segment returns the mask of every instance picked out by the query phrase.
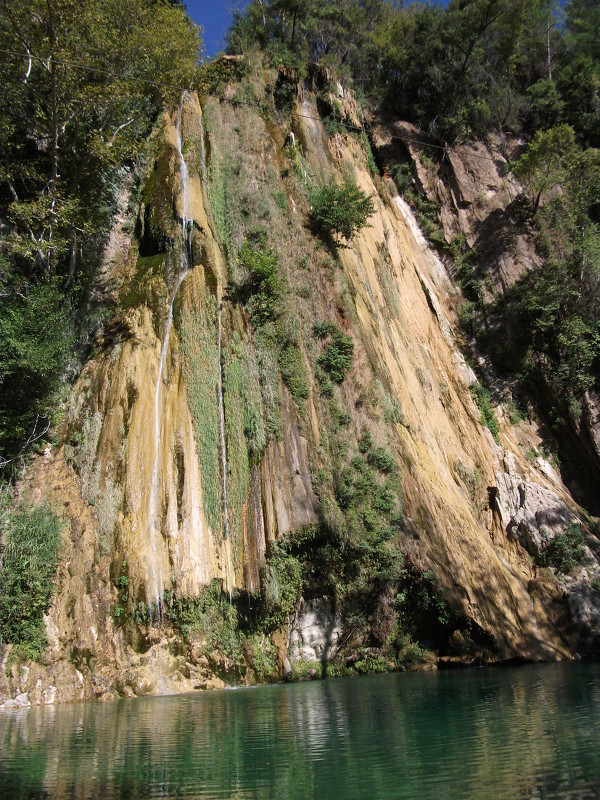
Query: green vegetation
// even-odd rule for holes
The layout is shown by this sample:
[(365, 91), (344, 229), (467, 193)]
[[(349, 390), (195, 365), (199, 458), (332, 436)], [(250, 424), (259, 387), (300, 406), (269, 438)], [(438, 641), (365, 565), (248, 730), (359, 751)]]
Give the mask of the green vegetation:
[[(600, 190), (600, 151), (592, 148), (584, 149), (576, 144), (574, 131), (566, 125), (537, 135), (530, 148), (514, 167), (529, 192), (540, 235), (540, 246), (545, 258), (544, 268), (525, 275), (506, 299), (517, 311), (520, 336), (521, 370), (535, 381), (540, 372), (553, 383), (555, 398), (577, 399), (600, 379), (600, 320), (598, 314), (598, 276), (600, 269), (600, 226), (590, 218)], [(546, 198), (541, 208), (539, 201)]]
[[(256, 111), (242, 108), (232, 114), (230, 109), (219, 104), (210, 104), (206, 110), (207, 125), (211, 133), (212, 150), (209, 165), (209, 190), (215, 219), (226, 248), (230, 278), (234, 288), (233, 299), (247, 307), (253, 328), (253, 340), (268, 433), (271, 438), (278, 438), (281, 432), (280, 405), (280, 380), (286, 385), (301, 411), (309, 394), (309, 384), (296, 310), (289, 301), (289, 278), (292, 264), (301, 248), (299, 225), (291, 220), (282, 199), (285, 195), (281, 175), (272, 168), (257, 176), (256, 166), (264, 157), (265, 123)], [(257, 91), (255, 84), (248, 79), (243, 81), (244, 91)], [(297, 156), (299, 148), (291, 148)]]
[(267, 436), (263, 421), (258, 369), (253, 349), (249, 338), (242, 339), (235, 331), (230, 346), (225, 349), (223, 357), (223, 387), (228, 470), (228, 512), (234, 562), (241, 560), (243, 552), (243, 528), (242, 511), (249, 484), (251, 463), (257, 461), (266, 446)]
[(183, 352), (182, 367), (186, 386), (188, 403), (194, 424), (194, 433), (200, 461), (203, 502), (207, 520), (213, 531), (220, 531), (222, 526), (221, 474), (219, 440), (219, 411), (217, 399), (218, 373), (217, 311), (215, 297), (209, 295), (199, 309), (183, 311), (178, 328)]
[(299, 559), (293, 554), (294, 546), (293, 540), (289, 537), (277, 541), (271, 545), (267, 563), (262, 579), (261, 613), (263, 620), (263, 624), (267, 630), (272, 630), (286, 623), (293, 611), (299, 598), (302, 585), (302, 565)]
[(230, 603), (227, 594), (223, 592), (220, 581), (215, 580), (203, 592), (199, 599), (175, 596), (165, 593), (165, 613), (168, 620), (178, 628), (186, 639), (192, 639), (196, 636), (202, 636), (204, 640), (203, 648), (204, 654), (209, 655), (215, 652), (224, 655), (225, 661), (222, 665), (226, 670), (222, 677), (234, 679), (236, 674), (244, 667), (244, 656), (243, 651), (244, 637), (239, 628), (238, 612), (235, 605)]
[(263, 232), (245, 240), (239, 254), (239, 264), (249, 275), (246, 291), (249, 295), (248, 304), (252, 321), (256, 327), (277, 319), (281, 314), (282, 291), (278, 274), (278, 258), (274, 251), (266, 246), (266, 236)]
[(311, 660), (306, 661), (299, 661), (292, 664), (292, 668), (291, 681), (297, 681), (309, 679), (318, 679), (323, 677), (324, 668), (322, 662)]
[(258, 230), (245, 240), (242, 246), (238, 260), (240, 273), (248, 276), (246, 280), (238, 289), (239, 299), (245, 302), (250, 312), (252, 322), (258, 332), (257, 341), (266, 346), (277, 355), (277, 362), (283, 381), (301, 410), (309, 394), (306, 369), (293, 319), (288, 313), (279, 272), (280, 268), (279, 259), (274, 250), (268, 247), (266, 233)]
[(43, 434), (53, 416), (58, 393), (72, 358), (75, 332), (72, 320), (73, 310), (70, 300), (63, 295), (59, 281), (12, 286), (6, 271), (8, 264), (5, 260), (0, 266), (3, 299), (0, 307), (0, 453), (14, 455), (22, 450), (26, 442), (35, 440)]
[(41, 435), (53, 418), (57, 391), (75, 376), (81, 358), (104, 320), (93, 297), (103, 250), (121, 186), (144, 147), (147, 136), (164, 103), (173, 104), (196, 75), (200, 45), (199, 32), (178, 4), (145, 0), (127, 0), (126, 7), (111, 0), (35, 0), (22, 4), (0, 4), (1, 71), (0, 104), (3, 110), (0, 127), (0, 223), (3, 232), (0, 247), (0, 360), (0, 457), (10, 461)]
[(543, 567), (551, 567), (559, 574), (569, 574), (579, 565), (584, 556), (585, 537), (580, 527), (576, 525), (570, 525), (568, 529), (550, 540), (546, 540), (535, 560), (536, 565)]
[[(391, 470), (392, 456), (383, 448), (376, 448), (368, 435), (363, 436), (360, 443), (360, 452), (348, 452), (347, 438), (350, 432), (342, 425), (330, 438), (331, 474), (319, 472), (316, 483), (319, 500), (320, 526), (314, 530), (307, 530), (302, 537), (291, 542), (293, 550), (302, 561), (306, 561), (310, 569), (305, 579), (319, 580), (321, 585), (330, 586), (337, 599), (338, 607), (344, 608), (346, 614), (363, 614), (384, 587), (399, 578), (403, 558), (398, 548), (399, 527), (401, 523), (401, 495), (395, 467)], [(388, 472), (383, 471), (376, 465), (381, 461)]]
[(333, 238), (339, 246), (339, 236), (349, 240), (359, 231), (367, 225), (368, 218), (375, 212), (374, 200), (366, 194), (346, 175), (341, 186), (333, 180), (321, 187), (310, 192), (311, 214), (312, 220), (316, 229)]
[(481, 424), (488, 428), (496, 441), (498, 440), (499, 426), (493, 407), (491, 399), (491, 395), (488, 389), (478, 383), (474, 383), (469, 387), (475, 403), (481, 414)]
[[(347, 0), (341, 5), (308, 0), (300, 5), (290, 0), (253, 0), (244, 12), (236, 12), (228, 39), (230, 52), (241, 53), (257, 46), (267, 52), (274, 63), (320, 62), (328, 70), (348, 80), (354, 79), (365, 94), (402, 119), (408, 119), (448, 142), (459, 136), (481, 136), (491, 129), (550, 127), (558, 121), (568, 122), (593, 144), (598, 144), (597, 88), (600, 75), (600, 57), (597, 44), (599, 18), (596, 0), (574, 0), (560, 5), (553, 0), (516, 3), (511, 0), (452, 0), (446, 5), (389, 3), (384, 0)], [(564, 13), (563, 24), (559, 24), (559, 13)]]
[[(598, 275), (600, 271), (599, 192), (600, 180), (598, 94), (600, 63), (597, 32), (599, 12), (596, 0), (536, 0), (527, 4), (506, 0), (452, 0), (447, 4), (394, 4), (380, 0), (367, 3), (347, 0), (340, 7), (309, 0), (303, 3), (257, 0), (235, 16), (229, 39), (230, 52), (247, 52), (258, 45), (274, 64), (315, 62), (324, 68), (317, 91), (329, 133), (343, 132), (343, 114), (329, 90), (335, 78), (354, 88), (362, 103), (384, 109), (423, 128), (433, 145), (484, 137), (493, 131), (522, 134), (531, 144), (511, 166), (523, 185), (529, 201), (529, 220), (522, 222), (529, 235), (533, 234), (542, 265), (527, 272), (502, 298), (489, 302), (486, 281), (488, 262), (459, 236), (450, 245), (458, 280), (467, 300), (460, 317), (464, 329), (490, 351), (498, 365), (518, 380), (522, 392), (542, 398), (541, 409), (559, 433), (565, 422), (577, 424), (586, 392), (600, 385), (600, 347)], [(413, 208), (428, 239), (448, 250), (434, 204), (426, 199), (413, 178), (409, 161), (398, 152), (398, 161), (389, 168), (399, 188)], [(323, 234), (343, 240), (356, 232), (351, 223), (344, 231), (343, 188), (330, 184), (313, 192), (313, 223)], [(443, 160), (434, 161), (435, 150), (424, 148), (419, 160), (432, 181), (444, 175)], [(479, 398), (485, 423), (495, 432), (495, 421), (484, 398)], [(327, 398), (333, 393), (332, 379), (324, 372), (320, 387)], [(526, 213), (518, 202), (511, 209), (518, 216)]]
[(5, 548), (0, 575), (0, 643), (14, 645), (13, 652), (23, 659), (37, 659), (47, 646), (47, 641), (43, 615), (47, 612), (51, 602), (61, 542), (62, 524), (47, 504), (28, 509), (22, 506), (4, 511), (3, 520)]
[(354, 343), (351, 337), (345, 334), (333, 323), (325, 322), (323, 323), (315, 323), (313, 327), (313, 335), (319, 339), (328, 339), (325, 348), (317, 360), (317, 364), (331, 381), (338, 384), (342, 382), (346, 374), (351, 367), (354, 350)]

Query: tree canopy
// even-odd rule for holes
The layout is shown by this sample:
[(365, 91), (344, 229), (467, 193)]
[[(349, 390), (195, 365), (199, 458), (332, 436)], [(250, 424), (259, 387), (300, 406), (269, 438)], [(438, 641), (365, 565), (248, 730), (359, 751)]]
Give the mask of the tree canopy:
[(48, 413), (48, 400), (73, 356), (76, 332), (73, 319), (95, 274), (124, 171), (131, 164), (163, 103), (174, 103), (195, 76), (201, 45), (200, 33), (181, 7), (163, 0), (24, 0), (18, 3), (0, 0), (0, 67), (3, 77), (0, 87), (0, 352), (0, 457), (13, 454), (37, 415)]
[(598, 4), (593, 0), (571, 0), (564, 9), (557, 0), (450, 0), (445, 10), (441, 5), (392, 3), (385, 0), (341, 0), (337, 3), (287, 0), (252, 0), (245, 12), (237, 12), (228, 37), (229, 51), (239, 53), (258, 45), (277, 59), (284, 51), (304, 60), (321, 63), (350, 78), (384, 108), (447, 139), (482, 135), (491, 128), (534, 130), (548, 109), (553, 116), (549, 125), (565, 121), (592, 144), (597, 143), (600, 127), (600, 63), (598, 39)]

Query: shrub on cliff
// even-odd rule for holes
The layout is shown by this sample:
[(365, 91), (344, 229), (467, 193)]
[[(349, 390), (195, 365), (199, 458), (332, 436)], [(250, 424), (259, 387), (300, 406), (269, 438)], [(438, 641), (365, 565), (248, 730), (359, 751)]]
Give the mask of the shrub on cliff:
[(537, 565), (543, 567), (553, 567), (558, 574), (570, 574), (576, 566), (580, 564), (585, 554), (585, 538), (581, 529), (576, 525), (570, 525), (566, 531), (557, 535), (554, 539), (545, 542), (540, 552), (534, 560)]
[(346, 335), (332, 323), (316, 323), (313, 328), (313, 334), (318, 338), (331, 337), (324, 350), (317, 359), (317, 363), (333, 382), (338, 383), (342, 382), (347, 372), (351, 368), (354, 349), (354, 343), (351, 337)]
[(278, 273), (278, 258), (274, 251), (266, 246), (265, 237), (253, 237), (245, 240), (240, 251), (239, 258), (240, 265), (246, 269), (249, 275), (247, 290), (249, 294), (248, 304), (253, 324), (259, 326), (279, 317), (282, 311), (281, 307), (282, 289)]
[(312, 223), (317, 230), (330, 236), (339, 244), (339, 237), (349, 240), (359, 231), (367, 225), (367, 220), (375, 211), (373, 199), (362, 191), (347, 175), (340, 187), (333, 179), (323, 186), (311, 192), (310, 199), (312, 208), (311, 213)]

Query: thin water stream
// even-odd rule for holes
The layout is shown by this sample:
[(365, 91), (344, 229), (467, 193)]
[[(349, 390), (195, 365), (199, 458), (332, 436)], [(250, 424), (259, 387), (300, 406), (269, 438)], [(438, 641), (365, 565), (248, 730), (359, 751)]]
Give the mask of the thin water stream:
[[(179, 273), (175, 279), (165, 326), (165, 331), (161, 349), (160, 360), (155, 392), (154, 407), (154, 448), (153, 465), (148, 503), (149, 536), (150, 542), (150, 574), (147, 589), (147, 598), (151, 621), (154, 606), (158, 627), (162, 625), (162, 595), (166, 581), (162, 569), (162, 510), (160, 460), (160, 452), (162, 435), (162, 406), (161, 399), (163, 395), (163, 378), (169, 350), (173, 319), (174, 304), (179, 290), (185, 278), (191, 270), (191, 232), (193, 225), (193, 218), (190, 214), (189, 185), (189, 171), (182, 151), (181, 124), (185, 97), (184, 93), (176, 126), (180, 182), (182, 197), (180, 264)], [(167, 282), (172, 277), (168, 269)]]
[(179, 288), (190, 270), (188, 268), (177, 277), (165, 326), (165, 334), (162, 345), (154, 402), (154, 453), (149, 502), (150, 542), (150, 546), (153, 557), (151, 561), (152, 583), (148, 591), (148, 606), (155, 605), (158, 625), (162, 620), (162, 603), (161, 598), (164, 585), (164, 578), (161, 567), (161, 559), (156, 557), (160, 551), (162, 538), (161, 527), (161, 513), (159, 460), (161, 441), (161, 390), (163, 386), (163, 375), (170, 343), (174, 304)]
[(219, 415), (219, 427), (221, 458), (222, 478), (223, 526), (223, 536), (225, 540), (229, 540), (229, 527), (227, 497), (227, 455), (225, 431), (225, 416), (223, 392), (222, 346), (222, 301), (219, 300), (217, 313), (218, 333), (218, 393)]

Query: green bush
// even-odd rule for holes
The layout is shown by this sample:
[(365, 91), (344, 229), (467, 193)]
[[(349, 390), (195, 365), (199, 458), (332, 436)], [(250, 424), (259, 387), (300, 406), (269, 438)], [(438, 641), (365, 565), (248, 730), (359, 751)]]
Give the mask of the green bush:
[(319, 336), (330, 334), (331, 338), (327, 345), (325, 350), (321, 353), (317, 360), (317, 364), (328, 376), (334, 383), (341, 383), (351, 366), (354, 349), (354, 342), (350, 337), (342, 333), (337, 327), (330, 323), (318, 323), (315, 328), (319, 325)]
[(316, 229), (333, 237), (339, 244), (338, 237), (342, 237), (349, 240), (360, 230), (367, 225), (367, 219), (376, 211), (373, 199), (362, 191), (347, 175), (340, 186), (333, 180), (318, 189), (314, 190), (310, 195), (312, 221)]
[(277, 652), (271, 641), (262, 633), (256, 633), (247, 637), (245, 649), (247, 658), (258, 680), (264, 682), (271, 680), (277, 675)]
[(241, 266), (245, 268), (249, 274), (249, 284), (247, 288), (249, 293), (248, 304), (253, 324), (262, 325), (278, 317), (281, 312), (282, 289), (278, 275), (278, 258), (274, 251), (266, 248), (264, 237), (257, 240), (251, 239), (245, 240), (240, 251), (238, 259)]
[[(60, 385), (70, 358), (72, 358), (74, 341), (73, 309), (57, 282), (47, 284), (43, 283), (22, 286), (18, 293), (5, 295), (0, 310), (0, 454), (5, 457), (12, 454), (24, 444), (39, 415), (46, 417), (51, 415), (53, 397)], [(44, 428), (39, 424), (35, 435)]]
[(367, 462), (373, 466), (381, 472), (388, 473), (393, 472), (395, 468), (395, 462), (393, 457), (384, 447), (375, 447), (368, 452), (367, 457)]
[(208, 654), (212, 651), (220, 651), (238, 667), (243, 665), (243, 635), (238, 629), (238, 614), (237, 609), (223, 589), (221, 582), (215, 578), (211, 584), (204, 589), (199, 599), (172, 595), (166, 591), (164, 599), (166, 617), (180, 629), (186, 638), (196, 633), (203, 633), (206, 639), (203, 651)]
[(327, 321), (323, 321), (314, 323), (313, 328), (313, 336), (318, 339), (324, 339), (338, 330), (335, 324), (331, 322)]
[(499, 431), (499, 425), (492, 405), (490, 392), (480, 384), (476, 383), (470, 386), (470, 390), (473, 398), (481, 415), (481, 423), (489, 429), (497, 442)]
[(363, 674), (384, 673), (389, 671), (389, 667), (385, 659), (380, 656), (366, 656), (366, 657), (355, 662), (354, 667), (359, 674)]
[(262, 600), (263, 628), (267, 630), (276, 628), (286, 623), (296, 604), (300, 594), (302, 582), (302, 566), (300, 562), (289, 550), (285, 540), (277, 540), (271, 545), (263, 575), (263, 591)]
[(536, 565), (543, 567), (553, 567), (558, 574), (566, 574), (571, 572), (581, 561), (584, 555), (585, 538), (581, 529), (575, 525), (570, 525), (566, 532), (558, 534), (554, 539), (545, 543), (535, 560)]
[(16, 645), (25, 658), (36, 659), (47, 646), (47, 641), (43, 617), (50, 605), (54, 587), (54, 580), (59, 558), (62, 524), (47, 504), (30, 509), (21, 507), (8, 513), (6, 521), (5, 549), (0, 577), (0, 639), (3, 643)]
[(321, 662), (313, 660), (307, 661), (299, 661), (292, 664), (291, 681), (298, 681), (308, 678), (315, 679), (320, 679), (323, 675), (324, 666)]
[(358, 444), (360, 453), (365, 454), (373, 447), (374, 443), (371, 433), (366, 429), (361, 436)]
[[(431, 571), (420, 572), (408, 564), (402, 574), (401, 588), (394, 601), (394, 608), (398, 615), (398, 637), (395, 643), (400, 651), (411, 640), (430, 638), (439, 640), (458, 623), (459, 616), (443, 597), (434, 575)], [(402, 640), (402, 635), (409, 638)]]
[(302, 409), (303, 405), (303, 401), (309, 397), (309, 387), (307, 381), (307, 375), (305, 366), (301, 351), (295, 343), (289, 341), (279, 348), (278, 359), (283, 381), (287, 387), (298, 406)]

